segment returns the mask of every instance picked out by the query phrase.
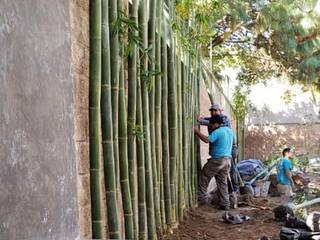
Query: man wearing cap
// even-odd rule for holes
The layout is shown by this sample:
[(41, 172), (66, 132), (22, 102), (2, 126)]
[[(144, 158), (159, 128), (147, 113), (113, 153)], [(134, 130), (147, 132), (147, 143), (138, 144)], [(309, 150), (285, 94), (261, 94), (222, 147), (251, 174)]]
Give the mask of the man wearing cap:
[[(237, 153), (238, 149), (236, 143), (235, 138), (233, 139), (232, 152), (231, 170), (230, 173), (232, 182), (232, 186), (234, 191), (237, 191), (238, 185), (238, 178), (236, 172), (236, 163)], [(222, 114), (223, 110), (221, 106), (217, 103), (215, 103), (209, 108), (210, 114), (211, 112), (211, 117), (216, 115), (220, 115), (222, 117), (223, 121), (222, 126), (231, 128), (231, 122), (230, 120), (226, 115)], [(210, 126), (209, 125), (209, 123), (210, 117), (199, 117), (197, 120), (200, 125)], [(210, 134), (212, 130), (208, 127), (208, 133)], [(211, 145), (209, 145), (209, 153), (211, 150)]]
[[(222, 114), (223, 109), (221, 107), (218, 103), (214, 103), (209, 109), (210, 113), (211, 113), (211, 117), (215, 115), (221, 115), (223, 119), (223, 126), (231, 128), (231, 123), (229, 119), (226, 115)], [(210, 117), (199, 117), (197, 120), (200, 125), (203, 125), (208, 126), (209, 124)]]
[(200, 173), (199, 184), (199, 194), (198, 192), (199, 203), (205, 203), (206, 199), (207, 188), (212, 177), (215, 177), (218, 190), (218, 195), (220, 203), (220, 208), (224, 210), (228, 210), (230, 206), (228, 188), (227, 178), (230, 170), (231, 162), (230, 164), (231, 158), (232, 146), (234, 135), (231, 129), (228, 127), (223, 126), (223, 117), (219, 115), (215, 115), (210, 118), (209, 123), (209, 127), (213, 129), (209, 136), (202, 134), (199, 129), (195, 128), (194, 129), (195, 134), (203, 141), (212, 145), (210, 152), (211, 157), (208, 161), (203, 167)]

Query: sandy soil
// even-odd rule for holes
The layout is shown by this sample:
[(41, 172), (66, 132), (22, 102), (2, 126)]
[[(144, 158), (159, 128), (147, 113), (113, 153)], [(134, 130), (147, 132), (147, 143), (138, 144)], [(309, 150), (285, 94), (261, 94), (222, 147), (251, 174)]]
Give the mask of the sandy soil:
[[(281, 226), (279, 223), (274, 221), (273, 216), (273, 212), (270, 210), (261, 210), (256, 208), (246, 207), (229, 211), (232, 213), (240, 213), (253, 218), (247, 222), (237, 225), (232, 225), (224, 223), (222, 219), (223, 211), (215, 209), (213, 206), (205, 205), (190, 211), (187, 218), (180, 224), (179, 228), (174, 230), (172, 234), (167, 235), (162, 239), (170, 240), (183, 239), (187, 240), (191, 239), (208, 240), (206, 239), (233, 240), (253, 240), (260, 239), (263, 235), (271, 238), (272, 239), (279, 239), (279, 234)], [(278, 200), (274, 199), (275, 201), (272, 200), (267, 203), (263, 202), (265, 206), (271, 206)]]

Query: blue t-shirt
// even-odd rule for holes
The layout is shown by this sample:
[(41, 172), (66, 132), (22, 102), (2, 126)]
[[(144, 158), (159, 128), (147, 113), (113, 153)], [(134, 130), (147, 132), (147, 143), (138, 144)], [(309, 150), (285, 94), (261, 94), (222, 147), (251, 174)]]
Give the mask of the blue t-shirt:
[(289, 179), (287, 178), (286, 174), (286, 170), (292, 171), (292, 165), (290, 160), (286, 158), (282, 158), (280, 162), (277, 169), (277, 180), (279, 184), (285, 185), (289, 185), (291, 184)]
[(212, 132), (209, 136), (208, 139), (211, 145), (210, 152), (211, 157), (214, 158), (221, 158), (226, 157), (231, 158), (232, 147), (234, 135), (231, 129), (227, 127), (220, 127)]

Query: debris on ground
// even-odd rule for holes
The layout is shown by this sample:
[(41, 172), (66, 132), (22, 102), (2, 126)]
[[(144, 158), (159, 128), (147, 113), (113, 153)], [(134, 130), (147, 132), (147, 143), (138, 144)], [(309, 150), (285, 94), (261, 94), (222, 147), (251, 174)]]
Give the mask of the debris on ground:
[[(174, 230), (172, 234), (163, 237), (163, 239), (170, 240), (175, 240), (179, 239), (184, 240), (189, 240), (193, 239), (202, 240), (230, 240), (234, 239), (241, 240), (256, 240), (261, 238), (261, 236), (265, 236), (271, 239), (278, 239), (280, 228), (279, 224), (274, 221), (272, 211), (261, 211), (260, 209), (249, 207), (243, 207), (228, 211), (233, 214), (239, 214), (247, 216), (253, 219), (238, 225), (227, 225), (222, 219), (224, 212), (216, 209), (213, 206), (205, 205), (188, 212), (188, 216), (178, 228)], [(271, 206), (272, 204), (270, 200), (267, 206)]]
[(298, 229), (286, 228), (288, 227), (283, 227), (280, 232), (280, 240), (310, 240), (314, 239), (313, 236), (320, 236), (320, 232), (310, 232), (302, 231)]
[(234, 225), (243, 223), (250, 220), (251, 218), (245, 215), (239, 214), (233, 214), (229, 212), (225, 212), (222, 217), (222, 219), (223, 219), (225, 223), (232, 224)]
[(274, 217), (276, 221), (280, 221), (282, 222), (286, 221), (286, 220), (288, 216), (288, 215), (294, 217), (294, 214), (293, 209), (287, 206), (285, 206), (281, 205), (277, 207), (273, 210), (274, 214)]

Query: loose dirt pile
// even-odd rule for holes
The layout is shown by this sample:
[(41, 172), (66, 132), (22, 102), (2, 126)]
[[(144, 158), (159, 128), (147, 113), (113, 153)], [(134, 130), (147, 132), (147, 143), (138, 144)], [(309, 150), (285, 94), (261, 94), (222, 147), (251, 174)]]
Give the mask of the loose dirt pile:
[[(281, 226), (278, 222), (275, 221), (272, 210), (265, 210), (249, 207), (240, 208), (229, 211), (234, 214), (240, 213), (251, 217), (250, 221), (237, 225), (232, 225), (224, 223), (222, 219), (223, 211), (215, 209), (213, 206), (206, 205), (195, 209), (190, 212), (184, 222), (179, 225), (179, 228), (174, 230), (172, 234), (163, 237), (163, 239), (169, 240), (184, 239), (188, 240), (193, 239), (205, 240), (209, 239), (226, 240), (256, 240), (264, 236), (270, 237), (272, 239), (279, 239), (279, 234)], [(272, 208), (274, 201), (264, 205)]]

